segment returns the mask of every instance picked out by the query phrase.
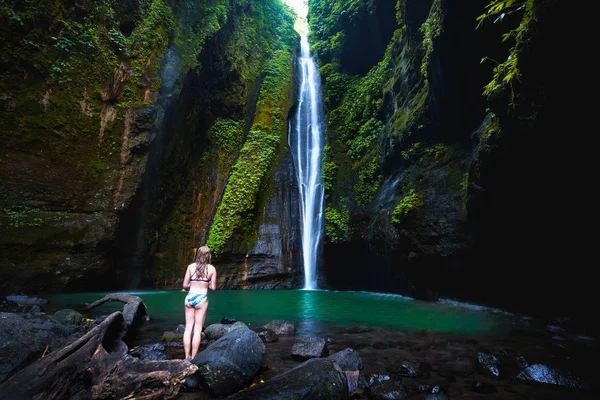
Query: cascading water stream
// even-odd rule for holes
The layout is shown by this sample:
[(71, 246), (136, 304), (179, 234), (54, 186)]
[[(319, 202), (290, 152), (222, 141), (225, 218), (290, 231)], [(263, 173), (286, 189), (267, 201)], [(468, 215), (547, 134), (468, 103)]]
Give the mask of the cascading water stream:
[(304, 289), (310, 290), (317, 289), (316, 267), (318, 263), (318, 251), (323, 231), (324, 203), (324, 191), (321, 173), (324, 138), (323, 110), (322, 106), (320, 78), (315, 60), (311, 56), (308, 41), (306, 35), (301, 35), (301, 55), (299, 62), (300, 83), (297, 102), (298, 106), (296, 119), (292, 124), (290, 139), (290, 144), (293, 154), (300, 195), (301, 221), (301, 237), (305, 280)]

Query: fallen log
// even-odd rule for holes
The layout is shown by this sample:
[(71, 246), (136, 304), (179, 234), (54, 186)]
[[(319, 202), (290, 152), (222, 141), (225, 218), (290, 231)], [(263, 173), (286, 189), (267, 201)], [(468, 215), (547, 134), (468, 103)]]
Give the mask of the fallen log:
[(127, 325), (122, 312), (115, 312), (80, 338), (68, 345), (38, 360), (12, 376), (0, 385), (0, 398), (13, 400), (38, 399), (106, 399), (125, 398), (168, 399), (175, 397), (187, 376), (194, 374), (197, 370), (196, 366), (185, 360), (149, 361), (140, 361), (127, 354), (128, 348), (122, 339), (127, 329)]
[(137, 318), (147, 316), (147, 309), (141, 298), (137, 296), (133, 296), (121, 293), (113, 293), (107, 295), (101, 299), (90, 304), (83, 308), (83, 311), (88, 311), (108, 301), (119, 301), (125, 303), (122, 313), (125, 321), (128, 326), (132, 324)]

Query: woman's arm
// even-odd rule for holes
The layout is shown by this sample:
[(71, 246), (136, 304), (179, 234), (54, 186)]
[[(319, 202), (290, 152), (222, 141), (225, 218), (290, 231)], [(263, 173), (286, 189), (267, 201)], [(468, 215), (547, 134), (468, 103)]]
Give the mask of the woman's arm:
[(216, 268), (213, 267), (213, 272), (211, 278), (211, 280), (209, 285), (209, 289), (214, 290), (216, 290), (216, 286), (217, 276)]
[(183, 290), (184, 290), (190, 287), (190, 278), (191, 278), (190, 274), (190, 270), (189, 265), (186, 269), (186, 271), (183, 283)]

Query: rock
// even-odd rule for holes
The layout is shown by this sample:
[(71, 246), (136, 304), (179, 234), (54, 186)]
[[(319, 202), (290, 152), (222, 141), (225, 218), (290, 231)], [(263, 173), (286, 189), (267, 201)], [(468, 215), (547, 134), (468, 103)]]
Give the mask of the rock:
[(290, 335), (290, 336), (295, 334), (295, 325), (291, 322), (283, 320), (275, 320), (261, 327), (264, 328), (270, 329), (278, 335)]
[(186, 377), (185, 381), (181, 388), (181, 392), (194, 392), (200, 389), (200, 386), (198, 380), (195, 376), (190, 376)]
[(232, 324), (236, 322), (237, 322), (237, 320), (229, 317), (223, 317), (221, 321), (221, 324)]
[(328, 355), (329, 351), (326, 345), (325, 339), (317, 337), (310, 337), (301, 339), (292, 346), (292, 356), (298, 358), (306, 360), (306, 359), (323, 357)]
[(479, 363), (480, 368), (485, 371), (494, 376), (499, 377), (500, 373), (499, 368), (500, 362), (498, 358), (490, 352), (483, 349), (479, 349), (477, 354), (477, 358)]
[(76, 325), (69, 325), (58, 322), (53, 318), (44, 314), (30, 318), (26, 314), (0, 313), (0, 382), (4, 381), (13, 373), (40, 356), (45, 352), (51, 352), (76, 339), (81, 333), (81, 328)]
[(62, 323), (67, 324), (74, 325), (78, 325), (85, 317), (84, 315), (74, 310), (70, 309), (63, 309), (56, 312), (53, 316), (54, 319)]
[(543, 364), (533, 364), (521, 371), (516, 377), (523, 380), (557, 385), (574, 388), (586, 388), (589, 386), (569, 374)]
[(206, 387), (215, 395), (227, 395), (233, 393), (249, 383), (259, 370), (262, 364), (262, 359), (265, 352), (265, 346), (257, 333), (246, 327), (242, 327), (232, 330), (211, 344), (191, 361), (199, 367), (196, 375), (202, 386)]
[(161, 341), (169, 343), (177, 342), (181, 342), (182, 344), (183, 339), (183, 335), (184, 334), (173, 331), (165, 331), (161, 337)]
[(346, 376), (337, 364), (330, 360), (323, 358), (317, 359), (309, 359), (296, 367), (272, 378), (262, 383), (228, 397), (227, 400), (262, 400), (266, 399), (275, 400), (298, 399), (348, 399)]
[(168, 358), (164, 351), (165, 351), (165, 346), (159, 343), (154, 344), (149, 344), (133, 349), (130, 353), (131, 356), (136, 357), (142, 360), (167, 360)]
[(220, 338), (229, 332), (235, 329), (241, 328), (245, 328), (249, 329), (245, 323), (239, 321), (232, 324), (211, 324), (205, 328), (204, 333), (209, 340), (216, 340)]
[(328, 356), (327, 358), (337, 363), (343, 371), (351, 371), (362, 370), (363, 366), (361, 358), (355, 350), (351, 348), (347, 348), (341, 351), (340, 351)]
[(16, 303), (20, 305), (32, 305), (36, 304), (39, 305), (48, 304), (49, 300), (37, 297), (32, 297), (21, 295), (8, 295), (10, 296), (6, 296), (6, 300), (15, 302)]
[(391, 379), (382, 381), (372, 386), (370, 391), (371, 395), (371, 399), (376, 400), (399, 399), (406, 398), (407, 392), (405, 388), (400, 381)]
[(373, 386), (376, 385), (381, 382), (391, 379), (389, 375), (379, 374), (372, 374), (370, 377), (369, 382), (369, 386)]
[(265, 343), (270, 343), (275, 342), (279, 340), (279, 338), (276, 333), (272, 330), (267, 328), (261, 327), (253, 329)]

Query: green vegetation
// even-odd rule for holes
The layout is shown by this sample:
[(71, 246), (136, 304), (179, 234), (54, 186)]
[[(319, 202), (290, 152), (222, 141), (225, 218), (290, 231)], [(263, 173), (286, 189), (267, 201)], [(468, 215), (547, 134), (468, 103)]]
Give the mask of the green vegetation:
[(478, 23), (477, 28), (479, 28), (485, 21), (493, 19), (494, 23), (503, 21), (508, 16), (514, 14), (521, 14), (521, 19), (517, 27), (506, 32), (502, 37), (503, 42), (512, 40), (514, 44), (510, 49), (508, 57), (504, 62), (500, 62), (488, 57), (484, 57), (481, 62), (488, 60), (493, 62), (495, 66), (493, 70), (493, 79), (484, 88), (483, 94), (488, 97), (492, 95), (504, 84), (508, 85), (510, 92), (510, 101), (509, 106), (514, 107), (515, 94), (514, 93), (514, 81), (519, 79), (520, 75), (518, 63), (518, 50), (517, 45), (522, 42), (530, 24), (534, 17), (536, 6), (534, 0), (492, 0), (486, 7), (486, 12), (477, 18)]
[(237, 161), (234, 166), (219, 209), (214, 220), (207, 243), (213, 252), (221, 253), (227, 241), (238, 228), (243, 227), (249, 222), (247, 218), (251, 217), (250, 213), (254, 210), (259, 192), (279, 146), (279, 136), (267, 134), (258, 130), (252, 130), (240, 153)]
[[(293, 29), (293, 17), (289, 10), (278, 8), (280, 24), (276, 24), (278, 40), (268, 46), (274, 50), (264, 64), (262, 72), (264, 77), (259, 93), (253, 125), (233, 167), (218, 210), (216, 214), (206, 243), (214, 253), (221, 253), (228, 240), (235, 234), (239, 235), (238, 240), (251, 237), (260, 214), (261, 195), (266, 191), (270, 172), (284, 146), (287, 131), (286, 118), (293, 101), (294, 83), (292, 73), (292, 53), (296, 47), (297, 35)], [(233, 143), (229, 148), (239, 143), (229, 137), (239, 137), (241, 124), (235, 130), (229, 122), (227, 126), (217, 120), (218, 126), (213, 128), (213, 139), (220, 150), (224, 143)], [(269, 6), (265, 8), (268, 15), (276, 10), (272, 7), (275, 3), (268, 2)], [(218, 157), (227, 156), (227, 151)]]
[(426, 79), (428, 78), (428, 61), (430, 56), (433, 51), (433, 42), (435, 38), (439, 37), (442, 32), (443, 17), (442, 4), (441, 0), (434, 0), (427, 20), (423, 23), (419, 29), (423, 36), (422, 46), (425, 52), (422, 59), (420, 70), (422, 76)]
[(332, 243), (340, 243), (347, 239), (348, 235), (349, 221), (349, 210), (345, 205), (341, 205), (340, 210), (328, 206), (325, 211), (325, 232), (327, 240)]
[(418, 217), (420, 211), (424, 205), (424, 193), (415, 191), (414, 189), (410, 189), (407, 196), (404, 197), (394, 209), (392, 213), (392, 222), (398, 224)]

